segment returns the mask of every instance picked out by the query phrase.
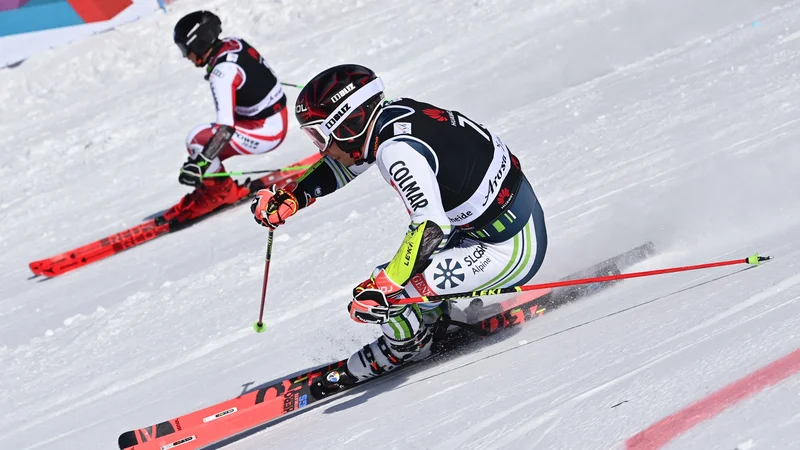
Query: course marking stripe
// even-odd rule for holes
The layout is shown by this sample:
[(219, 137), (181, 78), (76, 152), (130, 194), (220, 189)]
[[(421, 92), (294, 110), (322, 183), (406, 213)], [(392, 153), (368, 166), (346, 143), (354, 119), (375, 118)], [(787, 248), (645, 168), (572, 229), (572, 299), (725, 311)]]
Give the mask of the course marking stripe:
[(626, 440), (626, 450), (657, 450), (679, 435), (701, 423), (714, 417), (726, 409), (743, 400), (800, 372), (800, 349), (796, 349), (791, 353), (726, 386), (704, 398), (665, 418)]

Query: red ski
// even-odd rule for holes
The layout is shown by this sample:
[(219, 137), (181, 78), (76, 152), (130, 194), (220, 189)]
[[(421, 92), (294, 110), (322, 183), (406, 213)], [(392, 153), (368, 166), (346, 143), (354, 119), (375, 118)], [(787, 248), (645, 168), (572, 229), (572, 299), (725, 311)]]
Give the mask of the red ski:
[[(189, 220), (180, 222), (174, 221), (167, 221), (163, 216), (159, 216), (129, 229), (52, 257), (30, 263), (29, 267), (36, 276), (54, 277), (103, 259), (154, 239), (165, 234), (185, 228), (211, 216), (247, 200), (261, 187), (275, 184), (283, 186), (295, 180), (305, 171), (303, 170), (274, 172), (250, 182), (250, 193), (241, 197), (237, 203), (225, 205), (205, 215)], [(319, 159), (319, 154), (315, 154), (296, 163), (297, 167), (311, 165)]]
[(156, 218), (116, 234), (61, 254), (42, 260), (31, 262), (29, 266), (34, 275), (42, 275), (50, 277), (54, 277), (107, 257), (148, 241), (171, 231), (171, 223), (159, 223), (159, 218)]
[[(345, 359), (276, 382), (227, 401), (148, 427), (122, 433), (118, 439), (118, 447), (123, 450), (163, 450), (168, 449), (193, 450), (224, 441), (232, 441), (261, 430), (270, 422), (283, 416), (295, 413), (321, 401), (334, 397), (347, 390), (354, 389), (373, 380), (388, 377), (415, 364), (409, 364), (377, 378), (359, 383), (354, 386), (344, 387), (334, 393), (320, 395), (319, 380), (329, 371), (341, 367), (346, 363)], [(558, 307), (600, 291), (614, 283), (599, 283), (594, 285), (530, 291), (519, 294), (508, 300), (484, 306), (480, 299), (473, 299), (465, 311), (469, 323), (483, 335), (496, 335), (504, 330), (533, 320)], [(648, 257), (654, 253), (653, 243), (647, 243), (573, 275), (567, 278), (605, 275), (615, 273)], [(467, 346), (481, 339), (474, 331), (462, 329), (457, 332), (445, 335), (433, 356), (420, 362), (424, 364), (447, 352)]]
[[(346, 363), (345, 359), (309, 371), (300, 375), (286, 379), (227, 401), (148, 427), (123, 433), (119, 436), (118, 445), (121, 450), (153, 450), (172, 449), (189, 450), (201, 448), (247, 431), (285, 415), (305, 408), (323, 399), (315, 395), (314, 384), (329, 371), (341, 367)], [(517, 296), (512, 303), (505, 304), (506, 309), (476, 324), (488, 334), (494, 334), (503, 329), (531, 320), (544, 314), (545, 308), (538, 306), (548, 298), (549, 290), (523, 293)], [(454, 334), (448, 336), (443, 344), (448, 351), (461, 347), (476, 340), (475, 335)], [(366, 382), (355, 385), (360, 386)]]

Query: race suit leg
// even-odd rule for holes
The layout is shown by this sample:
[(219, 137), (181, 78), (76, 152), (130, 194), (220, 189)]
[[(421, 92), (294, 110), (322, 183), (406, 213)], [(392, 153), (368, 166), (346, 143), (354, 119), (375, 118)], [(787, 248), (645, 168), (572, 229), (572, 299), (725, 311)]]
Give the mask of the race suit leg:
[[(449, 246), (431, 256), (431, 262), (424, 271), (413, 276), (404, 287), (403, 295), (407, 297), (436, 295), (521, 285), (529, 281), (542, 266), (547, 246), (547, 235), (543, 211), (529, 183), (523, 180), (518, 197), (506, 213), (499, 219), (483, 229), (456, 235)], [(441, 302), (406, 306), (393, 313), (388, 322), (381, 325), (383, 335), (357, 352), (348, 360), (347, 369), (354, 378), (361, 380), (379, 375), (397, 367), (405, 362), (428, 356), (432, 342), (432, 325), (443, 311)]]
[[(211, 163), (205, 174), (221, 172), (225, 171), (222, 161), (234, 156), (240, 155), (263, 154), (276, 149), (285, 138), (288, 120), (287, 108), (279, 113), (264, 119), (245, 121), (237, 121), (234, 126), (236, 131), (230, 142)], [(168, 210), (163, 216), (168, 220), (186, 221), (207, 214), (223, 205), (234, 203), (249, 191), (248, 187), (239, 185), (231, 177), (210, 177), (202, 181), (202, 185), (184, 197), (179, 203)], [(186, 142), (187, 150), (190, 156), (197, 157), (217, 130), (216, 124), (203, 124), (194, 128), (187, 137)]]
[[(212, 173), (224, 170), (221, 161), (233, 156), (263, 154), (276, 149), (286, 137), (288, 123), (288, 109), (284, 108), (281, 112), (264, 119), (235, 121), (234, 127), (236, 131), (230, 142), (223, 150), (218, 157), (212, 161), (206, 173)], [(195, 127), (188, 135), (186, 141), (187, 150), (190, 156), (197, 157), (211, 138), (216, 132), (217, 128), (216, 124), (202, 124)]]

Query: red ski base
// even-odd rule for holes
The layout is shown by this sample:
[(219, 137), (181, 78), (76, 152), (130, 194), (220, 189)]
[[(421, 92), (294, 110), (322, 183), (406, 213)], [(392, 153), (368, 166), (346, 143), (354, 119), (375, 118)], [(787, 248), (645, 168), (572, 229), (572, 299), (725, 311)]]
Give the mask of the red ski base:
[[(347, 360), (341, 360), (246, 394), (231, 400), (149, 427), (126, 432), (119, 436), (118, 445), (121, 450), (155, 450), (178, 448), (182, 450), (198, 449), (246, 431), (318, 402), (312, 392), (313, 385), (329, 371), (343, 366)], [(551, 291), (545, 290), (520, 294), (511, 308), (482, 321), (477, 325), (491, 334), (495, 334), (501, 330), (523, 323), (543, 314), (546, 310), (537, 303)], [(465, 336), (460, 334), (447, 337), (445, 345), (448, 350), (461, 347), (475, 340), (473, 335)], [(342, 388), (337, 394), (346, 390)]]
[(34, 275), (42, 275), (50, 277), (54, 277), (118, 253), (172, 231), (170, 223), (158, 223), (160, 219), (156, 218), (116, 234), (61, 254), (43, 260), (31, 262), (29, 266)]
[[(55, 277), (116, 254), (154, 239), (165, 234), (185, 228), (213, 215), (243, 202), (251, 197), (260, 186), (269, 186), (273, 184), (283, 186), (295, 180), (305, 171), (304, 170), (275, 172), (258, 179), (251, 181), (251, 192), (239, 198), (238, 202), (222, 206), (201, 217), (181, 222), (166, 221), (162, 215), (124, 231), (52, 257), (29, 263), (30, 270), (37, 276)], [(319, 159), (319, 154), (315, 154), (294, 164), (300, 166), (311, 165)]]
[[(372, 380), (341, 389), (323, 398), (315, 398), (315, 384), (329, 371), (343, 366), (347, 360), (341, 360), (324, 366), (319, 367), (210, 407), (142, 429), (127, 431), (119, 436), (118, 445), (121, 450), (159, 450), (166, 449), (193, 450), (217, 443), (235, 440), (263, 429), (269, 423), (283, 416), (294, 413), (322, 400), (335, 397), (340, 393), (360, 386)], [(542, 290), (525, 292), (501, 303), (484, 306), (479, 300), (474, 300), (465, 311), (473, 324), (488, 335), (494, 335), (539, 317), (549, 311), (604, 289), (615, 283), (599, 283), (594, 285), (570, 287), (553, 290)], [(571, 276), (567, 278), (597, 276), (615, 273), (648, 257), (654, 253), (653, 243), (647, 243)], [(449, 334), (438, 344), (441, 351), (432, 358), (467, 346), (481, 339), (477, 334), (464, 330)], [(389, 376), (415, 364), (408, 364), (377, 379)]]

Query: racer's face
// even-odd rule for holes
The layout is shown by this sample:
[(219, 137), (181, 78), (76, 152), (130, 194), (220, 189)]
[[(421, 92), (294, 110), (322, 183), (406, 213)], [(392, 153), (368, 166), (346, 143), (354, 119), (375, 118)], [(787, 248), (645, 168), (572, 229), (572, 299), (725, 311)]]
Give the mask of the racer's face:
[(332, 140), (332, 142), (327, 149), (322, 152), (322, 156), (331, 156), (335, 160), (348, 167), (355, 164), (355, 160), (352, 156), (341, 149), (337, 144), (336, 140)]
[(210, 55), (211, 49), (204, 55), (200, 56), (191, 51), (187, 51), (186, 58), (192, 62), (193, 62), (196, 67), (202, 67), (205, 63)]
[(195, 64), (195, 66), (199, 66), (200, 60), (197, 55), (193, 52), (188, 52), (187, 56), (185, 57)]

